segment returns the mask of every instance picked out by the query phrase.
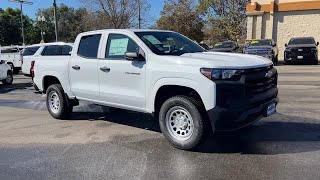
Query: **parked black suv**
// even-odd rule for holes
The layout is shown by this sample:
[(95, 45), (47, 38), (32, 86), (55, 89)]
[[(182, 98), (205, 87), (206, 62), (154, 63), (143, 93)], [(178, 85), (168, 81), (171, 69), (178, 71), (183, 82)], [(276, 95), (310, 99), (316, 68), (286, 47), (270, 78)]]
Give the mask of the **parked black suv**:
[(319, 42), (316, 43), (315, 39), (312, 37), (299, 37), (295, 38), (291, 38), (288, 44), (285, 45), (286, 48), (284, 54), (284, 62), (285, 64), (294, 63), (307, 63), (318, 64), (318, 51), (317, 47), (319, 44)]
[(221, 42), (215, 43), (214, 47), (211, 49), (210, 50), (210, 51), (221, 52), (232, 52), (239, 53), (239, 46), (237, 42), (233, 41), (224, 41), (226, 42)]

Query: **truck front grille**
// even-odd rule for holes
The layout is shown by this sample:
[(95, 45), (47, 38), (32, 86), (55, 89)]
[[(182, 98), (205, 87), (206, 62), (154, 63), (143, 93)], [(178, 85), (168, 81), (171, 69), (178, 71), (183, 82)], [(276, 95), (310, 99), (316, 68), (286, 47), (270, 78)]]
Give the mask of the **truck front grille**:
[[(246, 96), (250, 96), (265, 92), (272, 88), (275, 88), (277, 85), (277, 76), (278, 78), (277, 72), (271, 65), (270, 67), (264, 68), (250, 69), (245, 72), (246, 77), (245, 86), (245, 92)], [(271, 70), (273, 74), (270, 76), (267, 75)]]

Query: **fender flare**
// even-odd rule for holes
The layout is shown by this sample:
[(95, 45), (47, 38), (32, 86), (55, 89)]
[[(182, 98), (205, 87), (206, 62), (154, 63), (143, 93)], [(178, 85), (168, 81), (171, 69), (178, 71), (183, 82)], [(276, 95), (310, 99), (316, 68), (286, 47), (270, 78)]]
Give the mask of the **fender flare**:
[(65, 93), (70, 97), (73, 97), (74, 96), (70, 88), (69, 83), (70, 82), (65, 82), (59, 73), (55, 71), (44, 71), (41, 73), (45, 76), (42, 77), (41, 84), (41, 89), (44, 90), (43, 84), (44, 86), (44, 81), (45, 77), (51, 76), (57, 78), (58, 80), (61, 84)]
[(154, 112), (155, 110), (155, 101), (158, 90), (162, 87), (168, 85), (173, 85), (191, 88), (192, 89), (196, 91), (199, 95), (207, 111), (208, 110), (214, 108), (215, 104), (214, 98), (215, 94), (214, 90), (210, 92), (206, 91), (209, 90), (206, 88), (210, 88), (214, 89), (215, 84), (207, 84), (206, 87), (205, 87), (198, 82), (192, 79), (182, 78), (177, 78), (162, 78), (158, 80), (154, 83), (152, 87), (153, 87), (150, 91), (149, 95), (146, 97), (150, 97), (150, 99), (146, 101), (147, 108), (150, 112)]

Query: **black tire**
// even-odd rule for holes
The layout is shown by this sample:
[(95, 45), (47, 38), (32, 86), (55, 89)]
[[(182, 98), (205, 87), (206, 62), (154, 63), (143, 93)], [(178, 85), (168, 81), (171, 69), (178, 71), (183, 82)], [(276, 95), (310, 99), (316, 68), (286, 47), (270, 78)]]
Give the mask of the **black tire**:
[(11, 85), (13, 82), (13, 76), (11, 71), (8, 71), (7, 74), (7, 78), (3, 80), (2, 81), (3, 84), (6, 85)]
[(19, 74), (20, 70), (20, 68), (18, 68), (14, 67), (13, 70), (13, 74)]
[[(205, 131), (204, 129), (205, 121), (201, 114), (201, 110), (198, 102), (192, 98), (181, 96), (176, 96), (171, 98), (170, 98), (163, 103), (160, 109), (159, 116), (159, 122), (161, 130), (163, 134), (170, 143), (175, 147), (179, 149), (187, 150), (191, 150), (195, 148), (204, 140), (205, 136)], [(173, 114), (180, 109), (190, 115), (193, 123), (193, 127), (190, 123), (189, 118), (186, 120), (184, 119), (182, 123), (188, 121), (187, 127), (185, 127), (181, 128), (181, 122), (179, 128), (175, 130), (171, 126), (176, 123), (178, 124), (176, 120), (178, 118), (177, 116), (173, 121), (170, 113)], [(192, 131), (192, 134), (187, 139), (179, 138), (181, 132), (181, 135), (187, 135), (188, 129)], [(187, 134), (182, 134), (184, 131)], [(172, 122), (175, 121), (175, 123)]]
[[(47, 95), (46, 100), (46, 105), (48, 110), (52, 117), (53, 117), (56, 119), (65, 119), (72, 110), (73, 106), (69, 106), (68, 100), (61, 85), (59, 84), (54, 84), (50, 86), (49, 86), (46, 92)], [(51, 99), (58, 98), (59, 102), (53, 103), (54, 100)]]
[(318, 65), (319, 63), (319, 62), (318, 58), (314, 60), (313, 65)]
[(276, 55), (276, 57), (274, 59), (274, 63), (278, 63), (278, 55)]

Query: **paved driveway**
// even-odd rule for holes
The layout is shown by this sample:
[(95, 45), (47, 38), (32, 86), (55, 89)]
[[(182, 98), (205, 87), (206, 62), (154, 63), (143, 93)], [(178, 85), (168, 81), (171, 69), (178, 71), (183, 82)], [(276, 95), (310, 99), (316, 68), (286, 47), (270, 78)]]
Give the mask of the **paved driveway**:
[(47, 113), (43, 95), (35, 94), (29, 79), (20, 75), (15, 77), (15, 84), (11, 86), (0, 85), (0, 179), (319, 179), (320, 175), (320, 66), (278, 66), (279, 76), (280, 101), (277, 114), (269, 118), (263, 119), (250, 128), (234, 133), (220, 133), (210, 137), (200, 148), (193, 152), (177, 150), (168, 143), (161, 134), (157, 122), (147, 115), (120, 110), (110, 114), (105, 112), (105, 108), (90, 104), (82, 103), (75, 111), (69, 120), (55, 120)]

